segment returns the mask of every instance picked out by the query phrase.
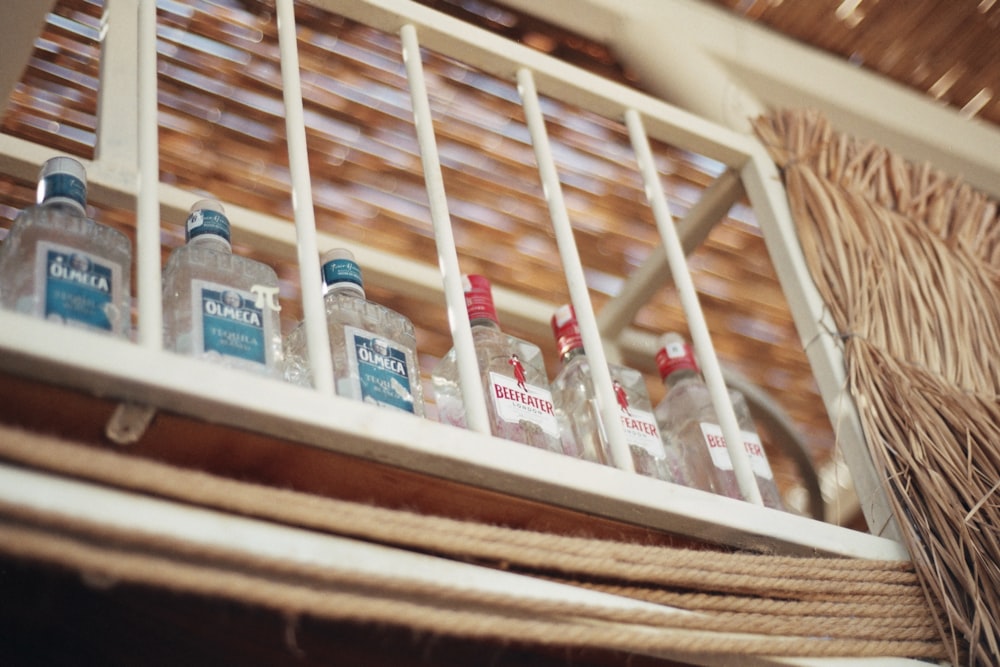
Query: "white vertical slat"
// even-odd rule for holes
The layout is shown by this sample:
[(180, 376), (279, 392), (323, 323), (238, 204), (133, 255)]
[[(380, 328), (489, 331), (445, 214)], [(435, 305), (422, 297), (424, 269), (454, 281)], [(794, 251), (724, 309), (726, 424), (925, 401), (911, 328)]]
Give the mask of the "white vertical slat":
[(286, 130), (292, 186), (292, 202), (296, 229), (297, 249), (306, 336), (314, 387), (322, 393), (334, 395), (333, 367), (323, 297), (317, 240), (309, 170), (293, 0), (277, 0), (276, 7), (286, 125)]
[[(106, 0), (101, 17), (100, 48), (100, 82), (98, 87), (97, 130), (93, 171), (113, 178), (116, 183), (129, 189), (135, 186), (135, 171), (139, 164), (138, 151), (141, 117), (133, 103), (142, 104), (140, 88), (144, 74), (139, 70), (149, 63), (142, 63), (144, 49), (152, 46), (154, 54), (156, 40), (155, 25), (147, 37), (148, 24), (141, 15), (146, 11), (145, 0)], [(88, 169), (88, 182), (92, 173)]]
[(140, 0), (138, 11), (137, 49), (138, 71), (138, 163), (137, 186), (136, 260), (138, 323), (137, 342), (148, 349), (159, 350), (162, 346), (162, 292), (161, 269), (158, 125), (157, 98), (157, 29), (155, 0)]
[(631, 472), (635, 470), (631, 454), (620, 419), (618, 405), (613, 393), (612, 380), (589, 294), (583, 269), (565, 204), (532, 73), (528, 68), (520, 68), (517, 73), (518, 88), (521, 98), (538, 165), (544, 193), (548, 206), (562, 263), (591, 371), (597, 401), (613, 461), (616, 467)]
[(785, 191), (776, 167), (762, 146), (741, 170), (747, 193), (794, 320), (837, 437), (838, 444), (848, 465), (858, 499), (870, 531), (874, 534), (900, 541), (903, 535), (867, 446), (857, 409), (849, 390), (843, 351), (832, 316), (812, 277), (801, 249)]
[(742, 495), (747, 501), (762, 505), (762, 500), (731, 402), (729, 398), (720, 367), (687, 265), (685, 255), (656, 169), (648, 139), (640, 116), (635, 109), (625, 111), (625, 121), (644, 182), (646, 194), (652, 208), (671, 271), (688, 324), (700, 366), (715, 407)]
[(401, 27), (402, 54), (407, 74), (415, 122), (440, 267), (443, 277), (449, 324), (454, 345), (462, 392), (467, 427), (480, 433), (491, 434), (491, 429), (466, 306), (462, 281), (443, 181), (443, 176), (437, 149), (416, 29), (411, 23)]

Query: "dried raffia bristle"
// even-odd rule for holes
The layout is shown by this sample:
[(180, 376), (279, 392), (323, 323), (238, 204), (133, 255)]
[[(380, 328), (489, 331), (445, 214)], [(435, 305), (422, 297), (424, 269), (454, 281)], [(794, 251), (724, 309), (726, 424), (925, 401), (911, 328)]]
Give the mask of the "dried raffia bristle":
[(1000, 271), (1000, 222), (995, 201), (926, 165), (912, 165), (883, 148), (834, 132), (821, 113), (789, 110), (756, 120), (756, 131), (783, 172), (791, 210), (809, 268), (842, 336), (849, 380), (875, 467), (880, 473), (928, 599), (943, 614), (939, 630), (954, 664), (993, 665), (1000, 652), (1000, 566), (1000, 404), (1000, 307), (997, 296)]

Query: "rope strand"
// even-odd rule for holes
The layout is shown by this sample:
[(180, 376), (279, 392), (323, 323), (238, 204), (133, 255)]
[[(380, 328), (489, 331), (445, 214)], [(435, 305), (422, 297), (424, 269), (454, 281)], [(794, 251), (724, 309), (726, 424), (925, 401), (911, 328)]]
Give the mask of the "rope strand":
[(0, 552), (78, 569), (108, 579), (235, 599), (272, 608), (291, 616), (312, 614), (325, 619), (399, 624), (445, 635), (558, 645), (697, 655), (874, 656), (944, 657), (945, 651), (909, 563), (741, 554), (637, 545), (601, 540), (544, 534), (400, 512), (225, 479), (121, 454), (0, 427), (0, 458), (52, 472), (191, 505), (392, 545), (454, 558), (654, 603), (652, 608), (570, 604), (557, 600), (473, 591), (447, 582), (419, 581), (404, 574), (372, 575), (344, 569), (291, 563), (230, 549), (190, 543), (160, 534), (129, 531), (0, 503)]

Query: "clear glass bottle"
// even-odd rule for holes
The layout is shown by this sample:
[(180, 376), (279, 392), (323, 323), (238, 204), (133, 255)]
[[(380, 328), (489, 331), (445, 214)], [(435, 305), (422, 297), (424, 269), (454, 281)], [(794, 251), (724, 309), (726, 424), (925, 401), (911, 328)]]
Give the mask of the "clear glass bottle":
[[(336, 390), (339, 395), (424, 416), (424, 405), (414, 326), (409, 319), (395, 311), (366, 299), (361, 271), (350, 250), (338, 248), (324, 253), (321, 263), (325, 291), (324, 299)], [(312, 386), (312, 377), (304, 323), (300, 323), (286, 339), (285, 380), (296, 384)]]
[(163, 271), (164, 349), (201, 358), (229, 367), (243, 369), (274, 377), (280, 377), (282, 353), (277, 276), (272, 268), (260, 262), (233, 254), (230, 239), (230, 224), (221, 203), (205, 198), (192, 205), (185, 227), (186, 244), (173, 250)]
[[(501, 332), (493, 301), (490, 283), (484, 276), (469, 275), (464, 277), (466, 304), (493, 435), (563, 454), (559, 429), (541, 350), (534, 344)], [(432, 382), (435, 393), (439, 422), (466, 427), (464, 400), (461, 391), (455, 350), (451, 349), (432, 371)]]
[[(673, 441), (682, 453), (689, 486), (740, 499), (742, 495), (708, 388), (701, 376), (691, 345), (675, 332), (663, 335), (661, 348), (657, 355), (657, 363), (660, 374), (668, 389), (667, 394), (654, 411), (664, 438)], [(783, 510), (783, 504), (768, 461), (744, 396), (731, 388), (729, 394), (764, 504), (769, 507)]]
[(131, 328), (130, 288), (132, 253), (131, 242), (125, 234), (87, 218), (85, 211), (87, 188), (85, 169), (76, 159), (56, 156), (43, 165), (39, 176), (37, 204), (27, 208), (16, 218), (0, 250), (0, 304), (5, 308), (75, 327), (127, 337)]
[[(565, 426), (563, 432), (563, 449), (593, 462), (613, 465), (607, 438), (597, 401), (590, 363), (586, 355), (575, 314), (571, 305), (563, 305), (554, 314), (551, 323), (562, 366), (550, 385), (557, 416)], [(677, 465), (670, 462), (658, 429), (643, 375), (638, 371), (621, 365), (609, 364), (609, 369), (624, 431), (636, 471), (642, 474), (670, 481), (677, 481), (671, 468)]]

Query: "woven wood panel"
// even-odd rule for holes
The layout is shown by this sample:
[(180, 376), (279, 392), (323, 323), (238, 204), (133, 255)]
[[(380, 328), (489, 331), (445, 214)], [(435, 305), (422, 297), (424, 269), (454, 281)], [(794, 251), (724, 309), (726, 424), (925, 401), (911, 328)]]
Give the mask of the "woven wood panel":
[(869, 0), (811, 0), (807, 2), (783, 2), (779, 0), (708, 0), (790, 37), (850, 60), (859, 66), (881, 74), (990, 123), (1000, 123), (1000, 59), (996, 46), (997, 32), (1000, 27), (1000, 6), (992, 0), (911, 0), (904, 2)]

